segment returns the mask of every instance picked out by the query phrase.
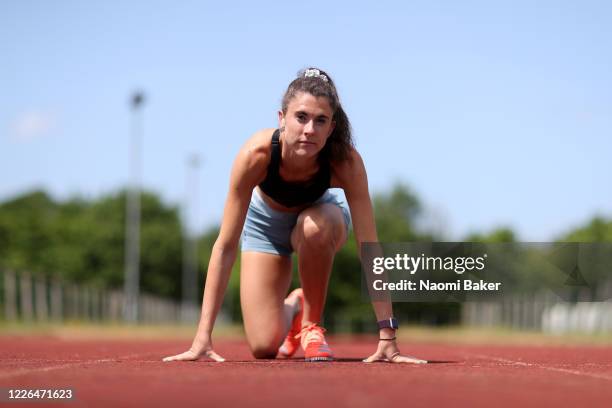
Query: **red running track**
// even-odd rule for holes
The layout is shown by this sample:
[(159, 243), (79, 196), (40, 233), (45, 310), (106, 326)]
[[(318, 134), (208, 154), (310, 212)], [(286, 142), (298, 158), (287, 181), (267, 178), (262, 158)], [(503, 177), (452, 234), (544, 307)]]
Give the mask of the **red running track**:
[(339, 361), (331, 363), (305, 363), (299, 359), (283, 360), (253, 360), (243, 340), (216, 340), (215, 349), (229, 361), (222, 363), (204, 361), (184, 363), (162, 363), (161, 357), (183, 351), (189, 346), (189, 341), (120, 341), (64, 340), (47, 337), (1, 337), (0, 342), (0, 388), (73, 388), (77, 400), (63, 403), (40, 402), (30, 403), (0, 402), (1, 406), (26, 407), (79, 406), (96, 407), (184, 407), (252, 406), (269, 407), (397, 407), (401, 406), (476, 407), (612, 407), (612, 347), (512, 346), (487, 346), (415, 343), (401, 342), (402, 352), (432, 361), (428, 365), (365, 364), (360, 361), (374, 350), (376, 339), (328, 339)]

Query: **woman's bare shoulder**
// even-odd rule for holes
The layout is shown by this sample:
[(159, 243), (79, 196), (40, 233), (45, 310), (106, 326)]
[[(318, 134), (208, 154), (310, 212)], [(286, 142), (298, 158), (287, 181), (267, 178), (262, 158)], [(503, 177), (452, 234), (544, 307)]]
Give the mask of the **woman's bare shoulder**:
[(345, 175), (349, 176), (355, 171), (357, 171), (364, 167), (363, 160), (356, 148), (351, 147), (346, 158), (341, 161), (332, 161), (331, 165), (333, 172), (339, 175)]
[(241, 185), (252, 187), (260, 183), (265, 177), (267, 173), (267, 169), (271, 159), (271, 139), (274, 129), (263, 129), (252, 134), (243, 145), (237, 155), (234, 164), (232, 172), (232, 179)]
[(338, 162), (331, 162), (332, 174), (332, 181), (333, 187), (337, 187), (344, 188), (344, 186), (354, 181), (354, 177), (358, 177), (365, 173), (365, 167), (361, 156), (355, 148), (351, 148), (346, 159)]
[(269, 163), (271, 154), (271, 138), (275, 129), (262, 129), (251, 135), (243, 145), (238, 156), (251, 165), (263, 165)]

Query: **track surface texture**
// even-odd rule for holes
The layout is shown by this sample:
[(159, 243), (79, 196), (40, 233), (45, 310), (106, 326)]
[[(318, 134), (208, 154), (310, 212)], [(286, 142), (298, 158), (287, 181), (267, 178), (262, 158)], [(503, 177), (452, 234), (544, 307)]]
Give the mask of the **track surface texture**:
[(430, 360), (426, 365), (400, 365), (388, 363), (366, 364), (360, 361), (374, 351), (376, 338), (328, 338), (338, 360), (331, 363), (306, 363), (300, 358), (285, 360), (254, 360), (243, 339), (215, 341), (215, 350), (229, 360), (221, 364), (209, 361), (163, 363), (162, 357), (184, 351), (190, 344), (186, 340), (72, 340), (43, 336), (0, 336), (0, 388), (73, 388), (76, 400), (63, 402), (0, 402), (0, 406), (145, 407), (233, 407), (373, 407), (426, 406), (449, 407), (610, 407), (612, 399), (612, 346), (523, 346), (435, 344), (403, 341), (399, 344), (403, 353)]

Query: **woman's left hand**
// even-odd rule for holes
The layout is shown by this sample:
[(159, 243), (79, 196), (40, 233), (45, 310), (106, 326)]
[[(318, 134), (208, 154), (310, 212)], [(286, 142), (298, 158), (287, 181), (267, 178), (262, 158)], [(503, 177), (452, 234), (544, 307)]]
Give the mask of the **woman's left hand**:
[(388, 341), (380, 340), (378, 344), (378, 347), (376, 352), (367, 358), (363, 360), (363, 362), (370, 363), (380, 361), (385, 361), (395, 363), (427, 364), (427, 360), (423, 360), (413, 357), (401, 355), (395, 340)]

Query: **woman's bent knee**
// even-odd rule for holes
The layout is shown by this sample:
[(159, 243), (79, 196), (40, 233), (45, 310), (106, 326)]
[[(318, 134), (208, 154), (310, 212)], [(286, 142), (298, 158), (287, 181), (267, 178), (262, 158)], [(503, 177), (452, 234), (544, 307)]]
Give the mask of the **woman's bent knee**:
[(334, 218), (324, 214), (314, 214), (308, 213), (302, 215), (299, 219), (292, 237), (292, 243), (298, 252), (304, 247), (314, 250), (318, 252), (328, 250), (333, 254), (339, 246), (339, 241), (341, 241), (344, 235), (343, 226), (335, 222)]
[(251, 347), (251, 351), (253, 355), (256, 359), (273, 359), (276, 357), (278, 350), (278, 346), (274, 347), (270, 345), (263, 345), (259, 346)]
[(325, 221), (319, 220), (319, 222), (315, 221), (311, 216), (304, 217), (302, 229), (303, 233), (302, 240), (310, 246), (321, 246), (319, 247), (333, 246), (335, 242), (334, 225), (325, 219)]

